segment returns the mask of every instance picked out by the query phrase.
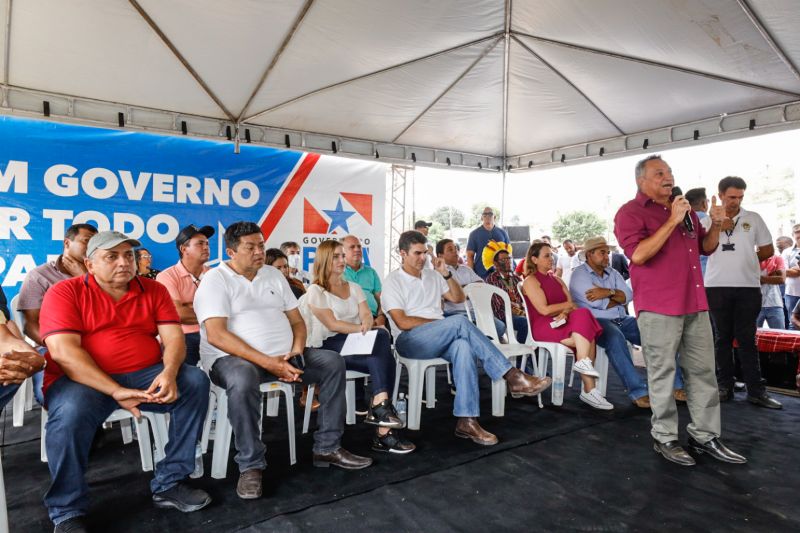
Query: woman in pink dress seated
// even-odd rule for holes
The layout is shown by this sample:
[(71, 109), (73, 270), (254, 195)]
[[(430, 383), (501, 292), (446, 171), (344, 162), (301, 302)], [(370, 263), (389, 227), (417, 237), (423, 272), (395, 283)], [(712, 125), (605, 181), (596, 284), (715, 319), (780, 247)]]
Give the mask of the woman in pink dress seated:
[(602, 328), (588, 309), (577, 307), (573, 302), (568, 289), (561, 279), (552, 274), (553, 262), (552, 248), (545, 242), (536, 242), (530, 246), (526, 256), (526, 269), (529, 274), (522, 285), (524, 298), (530, 319), (532, 336), (535, 340), (545, 342), (557, 342), (572, 349), (576, 355), (574, 370), (580, 373), (583, 386), (579, 399), (597, 409), (612, 410), (614, 406), (606, 400), (596, 386), (599, 375), (592, 365), (596, 355), (595, 341), (602, 333)]

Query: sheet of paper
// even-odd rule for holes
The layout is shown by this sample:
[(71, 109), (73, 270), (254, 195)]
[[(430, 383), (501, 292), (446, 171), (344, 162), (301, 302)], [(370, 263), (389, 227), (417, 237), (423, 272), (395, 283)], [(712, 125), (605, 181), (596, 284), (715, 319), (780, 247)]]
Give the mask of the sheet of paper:
[(353, 355), (364, 355), (372, 353), (377, 334), (377, 330), (371, 330), (366, 333), (367, 334), (355, 333), (348, 334), (340, 353), (342, 356)]

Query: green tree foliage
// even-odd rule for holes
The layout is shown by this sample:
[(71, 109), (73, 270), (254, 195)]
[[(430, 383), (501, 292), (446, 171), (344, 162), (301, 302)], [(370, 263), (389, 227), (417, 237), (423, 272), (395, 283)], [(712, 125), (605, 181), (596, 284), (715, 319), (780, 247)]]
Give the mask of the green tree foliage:
[(571, 239), (579, 243), (583, 243), (587, 238), (605, 235), (607, 227), (607, 223), (594, 213), (583, 211), (573, 211), (559, 216), (552, 226), (553, 233), (554, 237), (560, 241), (567, 239)]
[(464, 226), (465, 217), (463, 212), (452, 206), (443, 206), (436, 209), (430, 216), (430, 221), (441, 225), (444, 229), (459, 228), (465, 227)]

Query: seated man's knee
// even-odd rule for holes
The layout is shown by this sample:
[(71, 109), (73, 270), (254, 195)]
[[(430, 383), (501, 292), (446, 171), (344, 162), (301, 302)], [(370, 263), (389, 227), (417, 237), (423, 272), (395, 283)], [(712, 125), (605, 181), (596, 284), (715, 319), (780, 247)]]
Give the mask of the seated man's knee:
[(331, 373), (333, 374), (340, 373), (344, 374), (346, 372), (344, 358), (339, 353), (329, 350), (318, 349), (315, 352), (312, 365), (320, 367), (324, 373)]
[(243, 360), (237, 364), (227, 367), (225, 371), (225, 378), (226, 388), (229, 393), (238, 391), (243, 392), (255, 390), (260, 386), (261, 377), (257, 366), (249, 362)]
[(209, 378), (200, 368), (187, 365), (182, 365), (180, 370), (178, 382), (179, 386), (179, 393), (183, 395), (191, 395), (195, 394), (203, 396), (208, 394), (209, 388)]

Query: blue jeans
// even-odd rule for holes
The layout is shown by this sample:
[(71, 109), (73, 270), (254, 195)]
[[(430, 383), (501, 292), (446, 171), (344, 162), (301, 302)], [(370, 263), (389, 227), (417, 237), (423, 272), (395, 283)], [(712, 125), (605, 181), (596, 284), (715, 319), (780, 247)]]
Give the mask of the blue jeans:
[(520, 316), (512, 315), (512, 323), (515, 331), (516, 337), (517, 342), (521, 344), (525, 344), (527, 340), (528, 332), (528, 321), (526, 316)]
[(511, 363), (501, 354), (488, 338), (481, 333), (468, 319), (465, 315), (457, 314), (422, 325), (401, 333), (396, 340), (396, 347), (402, 356), (411, 359), (431, 359), (440, 357), (451, 363), (453, 370), (453, 378), (456, 390), (453, 412), (455, 417), (476, 417), (480, 415), (477, 361), (480, 360), (485, 371), (493, 381), (501, 379), (512, 367)]
[[(387, 330), (377, 327), (377, 335), (371, 354), (357, 355), (350, 355), (343, 357), (346, 369), (369, 374), (372, 393), (373, 396), (385, 391), (391, 397), (394, 385), (396, 368), (396, 362), (392, 353), (390, 336)], [(340, 353), (348, 334), (338, 334), (324, 340), (321, 348)]]
[[(597, 319), (603, 329), (603, 333), (598, 339), (597, 344), (604, 348), (613, 368), (621, 379), (630, 399), (634, 400), (648, 394), (648, 388), (646, 379), (640, 375), (633, 363), (631, 354), (627, 342), (641, 346), (640, 332), (635, 318), (631, 316), (626, 316), (620, 319)], [(683, 389), (683, 381), (680, 366), (676, 366), (674, 389)]]
[[(120, 407), (113, 398), (87, 386), (78, 383), (64, 376), (52, 383), (46, 393), (48, 412), (45, 443), (52, 483), (44, 498), (51, 520), (56, 524), (77, 516), (86, 515), (89, 507), (88, 488), (85, 476), (88, 467), (89, 451), (96, 431), (110, 414)], [(190, 475), (194, 469), (196, 444), (199, 439), (208, 405), (209, 391), (209, 380), (200, 368), (182, 365), (177, 377), (178, 399), (170, 404), (139, 404), (141, 410), (170, 414), (168, 438), (164, 458), (156, 464), (154, 478), (149, 485), (153, 493), (165, 492)], [(160, 363), (141, 370), (125, 374), (115, 374), (110, 376), (124, 388), (147, 389), (164, 367)]]
[(799, 296), (794, 296), (786, 294), (784, 298), (785, 307), (788, 315), (787, 329), (794, 330), (795, 328), (792, 319), (793, 312), (800, 298)]
[(200, 335), (199, 331), (194, 333), (189, 333), (185, 334), (186, 355), (184, 363), (190, 366), (197, 366), (200, 359)]
[(762, 307), (756, 322), (757, 327), (762, 327), (764, 322), (766, 321), (770, 329), (785, 329), (786, 325), (784, 315), (784, 308), (780, 307)]
[(20, 384), (11, 384), (9, 385), (0, 385), (0, 411), (2, 411), (5, 406), (12, 401), (13, 398), (19, 388)]
[[(498, 339), (502, 337), (506, 332), (506, 325), (504, 321), (501, 321), (495, 317), (493, 318), (498, 337)], [(467, 317), (466, 311), (450, 311), (448, 312), (444, 312), (444, 317), (455, 316), (462, 316)], [(516, 328), (516, 324), (514, 324), (515, 329)]]

